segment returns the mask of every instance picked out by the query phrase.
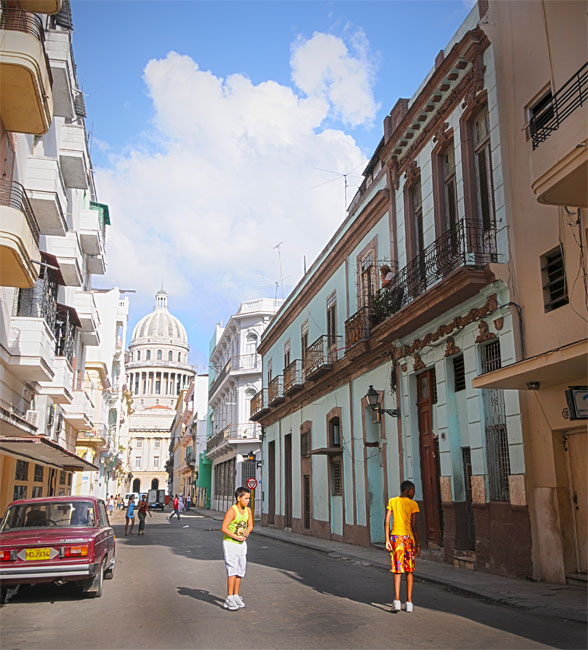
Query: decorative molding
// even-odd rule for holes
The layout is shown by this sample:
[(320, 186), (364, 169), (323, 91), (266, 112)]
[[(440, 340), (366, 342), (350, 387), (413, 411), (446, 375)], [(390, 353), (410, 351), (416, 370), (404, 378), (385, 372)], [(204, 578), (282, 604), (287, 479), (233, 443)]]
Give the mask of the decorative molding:
[[(492, 313), (498, 309), (497, 293), (493, 293), (487, 299), (484, 305), (479, 308), (473, 308), (464, 316), (457, 316), (449, 323), (440, 326), (433, 332), (428, 333), (423, 339), (417, 339), (408, 346), (403, 346), (402, 357), (410, 356), (428, 346), (436, 342), (442, 337), (450, 335), (456, 330), (460, 329)], [(496, 336), (492, 334), (491, 338)]]
[(422, 360), (419, 354), (418, 353), (414, 355), (413, 371), (417, 372), (418, 371), (424, 368), (425, 368), (425, 364)]
[(455, 345), (454, 338), (451, 336), (447, 338), (445, 352), (444, 356), (447, 357), (452, 356), (461, 352), (461, 349)]
[(402, 365), (401, 363), (401, 369), (405, 374), (407, 370), (407, 363), (403, 363)]
[(404, 176), (405, 180), (410, 183), (420, 175), (420, 169), (416, 160), (412, 160), (406, 167), (406, 170)]
[(399, 167), (398, 159), (395, 155), (391, 157), (389, 165), (392, 185), (396, 191), (399, 189), (400, 170)]
[(433, 142), (437, 144), (444, 145), (449, 141), (452, 132), (449, 128), (449, 122), (444, 122), (439, 125), (433, 136)]
[(503, 329), (504, 323), (504, 318), (502, 317), (498, 317), (500, 318), (497, 318), (493, 321), (495, 328), (497, 331), (501, 331)]
[(496, 334), (490, 332), (489, 327), (486, 321), (482, 320), (478, 324), (479, 333), (476, 339), (476, 343), (482, 343), (492, 339), (496, 338)]

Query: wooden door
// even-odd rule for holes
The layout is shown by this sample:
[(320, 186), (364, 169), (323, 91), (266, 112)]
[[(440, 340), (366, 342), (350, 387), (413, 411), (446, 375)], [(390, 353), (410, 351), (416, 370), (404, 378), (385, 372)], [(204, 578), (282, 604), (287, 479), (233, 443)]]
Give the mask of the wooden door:
[(576, 564), (578, 572), (585, 574), (588, 570), (588, 544), (587, 540), (588, 528), (588, 487), (586, 478), (587, 474), (587, 460), (588, 456), (587, 441), (587, 434), (583, 432), (569, 433), (567, 441), (567, 448), (571, 504), (575, 527)]
[(291, 435), (286, 435), (284, 439), (284, 457), (285, 465), (284, 469), (285, 489), (285, 510), (284, 527), (291, 528), (292, 524), (292, 439)]
[(275, 524), (275, 441), (268, 442), (268, 524)]
[(435, 445), (435, 440), (432, 427), (432, 382), (434, 378), (433, 371), (428, 370), (417, 376), (417, 397), (420, 455), (424, 514), (427, 539), (434, 544), (442, 545), (441, 505), (437, 456)]

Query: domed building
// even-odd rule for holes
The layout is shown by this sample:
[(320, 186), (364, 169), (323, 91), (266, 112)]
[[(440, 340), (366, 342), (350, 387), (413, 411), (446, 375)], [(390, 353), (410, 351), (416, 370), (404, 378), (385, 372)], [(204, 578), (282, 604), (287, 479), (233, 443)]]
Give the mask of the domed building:
[(134, 413), (130, 416), (129, 435), (129, 465), (131, 477), (128, 486), (130, 491), (143, 492), (153, 488), (167, 488), (168, 477), (165, 467), (170, 439), (170, 427), (175, 414), (176, 401), (182, 390), (187, 388), (196, 372), (188, 362), (189, 346), (185, 329), (181, 322), (168, 311), (168, 294), (162, 289), (155, 294), (155, 306), (153, 312), (140, 319), (134, 329), (128, 351), (128, 360), (126, 364), (127, 385), (132, 395)]

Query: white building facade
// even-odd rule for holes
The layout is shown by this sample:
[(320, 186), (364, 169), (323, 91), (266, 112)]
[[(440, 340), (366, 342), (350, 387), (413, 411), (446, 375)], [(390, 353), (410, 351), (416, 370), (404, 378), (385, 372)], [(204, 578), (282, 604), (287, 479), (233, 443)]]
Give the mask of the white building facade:
[[(229, 320), (225, 328), (217, 327), (217, 341), (210, 356), (210, 367), (208, 397), (208, 439), (206, 449), (207, 459), (212, 462), (211, 490), (211, 509), (223, 510), (234, 501), (234, 492), (237, 487), (244, 485), (249, 478), (261, 479), (261, 458), (260, 454), (261, 426), (249, 421), (250, 402), (261, 387), (261, 359), (257, 352), (257, 347), (263, 332), (282, 303), (282, 300), (258, 299), (241, 303), (239, 309)], [(261, 489), (256, 491), (256, 508), (258, 512), (261, 504)], [(247, 459), (251, 453), (254, 459)]]
[(151, 488), (168, 489), (167, 461), (169, 456), (170, 430), (176, 411), (176, 405), (179, 395), (186, 390), (195, 374), (194, 368), (188, 363), (189, 346), (185, 329), (179, 320), (169, 312), (166, 292), (162, 289), (156, 293), (154, 310), (139, 321), (134, 329), (128, 351), (126, 370), (127, 385), (133, 400), (133, 413), (130, 417), (129, 429), (127, 489), (134, 492), (144, 492)]

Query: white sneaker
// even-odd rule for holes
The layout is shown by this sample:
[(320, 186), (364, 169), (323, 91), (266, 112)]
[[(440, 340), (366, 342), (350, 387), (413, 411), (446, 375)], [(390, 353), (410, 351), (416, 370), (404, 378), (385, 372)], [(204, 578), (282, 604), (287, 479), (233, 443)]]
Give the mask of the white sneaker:
[(245, 606), (245, 604), (243, 600), (240, 595), (237, 594), (233, 596), (234, 603), (235, 602), (238, 606), (240, 608), (244, 608)]
[(235, 601), (233, 596), (228, 596), (224, 602), (223, 607), (226, 609), (233, 611), (239, 609), (239, 606), (236, 601)]
[(411, 602), (406, 602), (405, 607), (405, 611), (411, 613), (413, 612), (413, 603)]
[(394, 600), (393, 603), (392, 611), (401, 611), (401, 601), (397, 600)]

